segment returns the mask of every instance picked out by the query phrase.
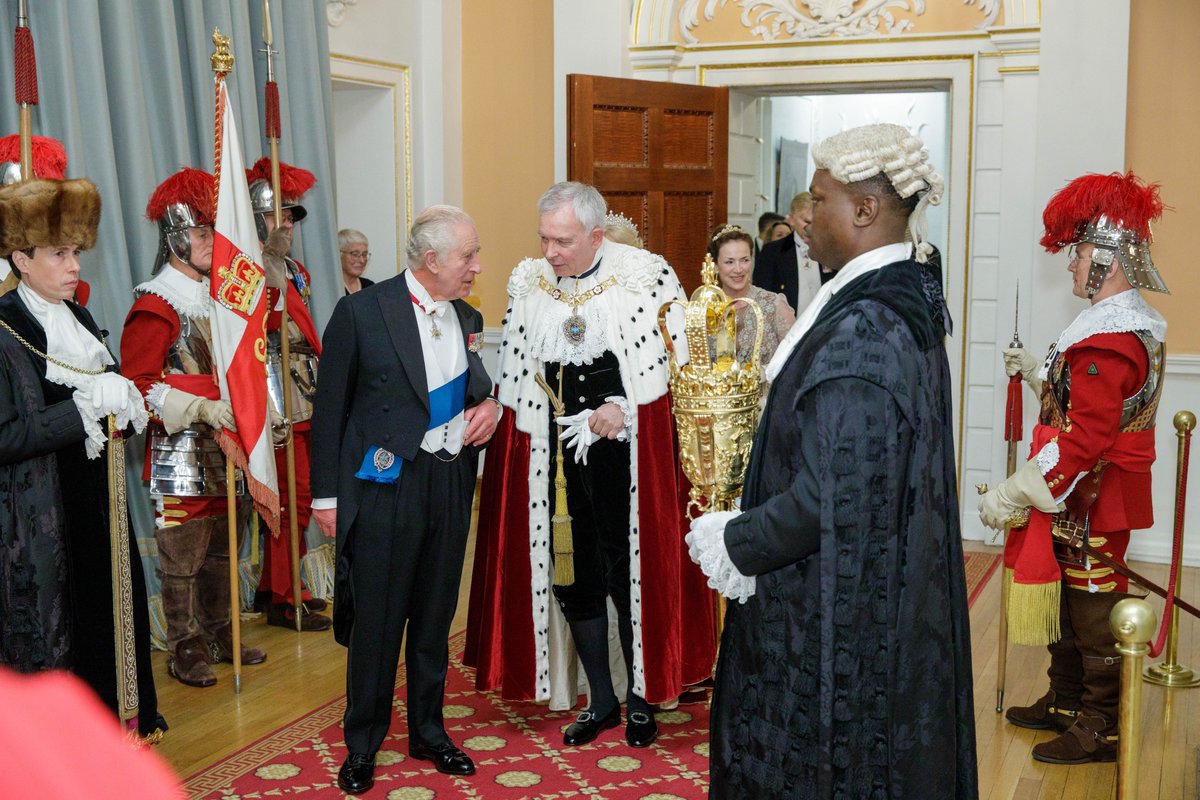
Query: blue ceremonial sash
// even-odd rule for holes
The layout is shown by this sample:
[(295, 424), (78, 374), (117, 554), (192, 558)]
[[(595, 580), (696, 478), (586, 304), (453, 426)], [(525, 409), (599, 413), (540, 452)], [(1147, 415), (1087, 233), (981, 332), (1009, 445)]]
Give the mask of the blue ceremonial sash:
[[(432, 430), (451, 421), (464, 411), (466, 390), (468, 379), (468, 371), (464, 370), (461, 374), (447, 383), (430, 392), (430, 420), (427, 430)], [(387, 484), (397, 483), (404, 460), (384, 448), (374, 445), (369, 448), (355, 477), (365, 480)]]

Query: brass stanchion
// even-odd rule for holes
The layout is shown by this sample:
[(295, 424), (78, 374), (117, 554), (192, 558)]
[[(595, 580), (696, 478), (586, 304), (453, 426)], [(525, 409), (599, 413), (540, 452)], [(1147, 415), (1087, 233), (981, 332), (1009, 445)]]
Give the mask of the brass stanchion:
[[(1177, 662), (1179, 610), (1172, 607), (1164, 661), (1146, 668), (1144, 678), (1147, 682), (1171, 688), (1187, 688), (1200, 686), (1200, 676), (1191, 669)], [(1182, 531), (1186, 490), (1187, 467), (1189, 455), (1190, 435), (1196, 424), (1196, 415), (1188, 411), (1180, 411), (1175, 416), (1173, 422), (1177, 432), (1178, 445), (1176, 491), (1176, 517), (1177, 535), (1182, 536)], [(1182, 574), (1182, 558), (1176, 560), (1173, 584), (1176, 594), (1180, 594), (1180, 585)]]
[(1143, 657), (1149, 650), (1148, 643), (1157, 626), (1156, 614), (1147, 602), (1135, 598), (1127, 598), (1117, 602), (1110, 615), (1110, 626), (1118, 642), (1116, 649), (1122, 656), (1121, 687), (1120, 692), (1117, 800), (1137, 800), (1138, 749), (1137, 745), (1142, 683), (1139, 679)]

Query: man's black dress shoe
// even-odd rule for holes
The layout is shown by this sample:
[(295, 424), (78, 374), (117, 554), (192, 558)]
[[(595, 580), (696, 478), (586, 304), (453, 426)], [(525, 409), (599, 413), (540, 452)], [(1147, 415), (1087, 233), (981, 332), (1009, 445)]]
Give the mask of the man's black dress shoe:
[(374, 783), (375, 756), (362, 753), (350, 753), (340, 769), (338, 776), (338, 787), (348, 794), (361, 794), (369, 790)]
[(621, 705), (617, 704), (609, 713), (602, 717), (598, 717), (589, 709), (580, 713), (576, 720), (568, 726), (564, 734), (563, 743), (567, 746), (577, 746), (585, 744), (595, 739), (600, 732), (615, 727), (620, 724)]
[(631, 747), (640, 748), (647, 747), (656, 740), (658, 733), (657, 725), (653, 714), (641, 711), (634, 711), (629, 713), (626, 729), (626, 740)]
[(475, 771), (475, 766), (471, 758), (451, 742), (447, 742), (433, 746), (429, 746), (413, 742), (410, 746), (410, 756), (416, 759), (433, 761), (437, 770), (444, 774), (459, 776), (473, 775)]

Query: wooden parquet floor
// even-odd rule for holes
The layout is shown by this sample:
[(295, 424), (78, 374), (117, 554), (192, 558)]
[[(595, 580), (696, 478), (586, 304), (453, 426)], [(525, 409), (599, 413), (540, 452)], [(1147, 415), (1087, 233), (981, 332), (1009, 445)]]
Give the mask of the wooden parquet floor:
[[(230, 666), (218, 665), (218, 685), (207, 690), (184, 687), (166, 674), (165, 654), (154, 654), (160, 705), (172, 728), (158, 750), (184, 778), (344, 693), (345, 652), (328, 633), (298, 633), (266, 625), (262, 618), (243, 623), (245, 641), (266, 649), (270, 658), (262, 665), (244, 668), (242, 693), (233, 694)], [(1008, 726), (995, 711), (996, 643), (999, 606), (999, 583), (995, 576), (975, 603), (971, 615), (981, 798), (985, 800), (1097, 800), (1115, 797), (1115, 765), (1051, 766), (1032, 761), (1030, 748), (1051, 735)], [(1200, 800), (1197, 784), (1197, 751), (1200, 746), (1200, 689), (1167, 690), (1144, 683), (1139, 800)], [(1009, 652), (1006, 704), (1027, 704), (1043, 694), (1048, 657), (1043, 649), (1013, 646)], [(1180, 626), (1180, 662), (1200, 670), (1200, 625), (1184, 614)], [(469, 543), (454, 632), (464, 629), (474, 541)], [(1200, 569), (1185, 569), (1182, 594), (1194, 604), (1200, 604)], [(1166, 566), (1139, 564), (1136, 568), (1166, 585)], [(969, 542), (969, 549), (987, 549)]]

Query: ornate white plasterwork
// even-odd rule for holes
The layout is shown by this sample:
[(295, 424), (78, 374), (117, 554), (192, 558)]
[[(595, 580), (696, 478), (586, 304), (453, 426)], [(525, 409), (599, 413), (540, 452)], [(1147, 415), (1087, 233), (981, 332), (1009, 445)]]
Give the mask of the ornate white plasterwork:
[[(735, 0), (742, 9), (741, 22), (755, 35), (766, 41), (815, 39), (835, 36), (846, 37), (899, 34), (913, 28), (913, 21), (894, 17), (892, 9), (909, 11), (919, 16), (925, 12), (925, 0)], [(692, 30), (700, 25), (701, 1), (705, 21), (712, 21), (718, 7), (724, 7), (728, 0), (684, 0), (679, 13), (680, 28), (684, 39), (690, 43), (699, 42)], [(976, 27), (984, 28), (994, 23), (1001, 6), (1001, 0), (963, 0), (964, 4), (978, 5), (985, 17)]]
[(348, 8), (356, 4), (359, 0), (327, 0), (327, 21), (330, 26), (335, 27), (339, 26), (342, 22)]

